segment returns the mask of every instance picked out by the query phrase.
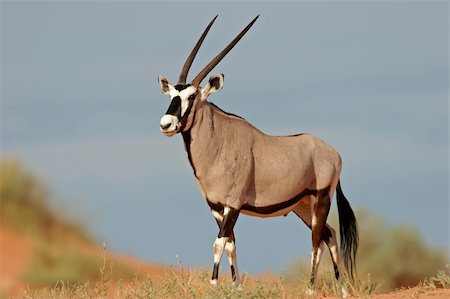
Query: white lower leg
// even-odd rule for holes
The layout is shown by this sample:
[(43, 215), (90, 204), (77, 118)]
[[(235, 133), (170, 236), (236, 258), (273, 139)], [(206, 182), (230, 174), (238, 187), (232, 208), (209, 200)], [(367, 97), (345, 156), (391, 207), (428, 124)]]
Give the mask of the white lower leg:
[(233, 285), (236, 287), (240, 287), (240, 277), (237, 264), (236, 249), (236, 247), (234, 241), (230, 242), (226, 242), (225, 249), (231, 269), (231, 272), (233, 281)]
[(216, 239), (213, 246), (214, 258), (214, 267), (211, 281), (210, 282), (211, 284), (216, 285), (218, 280), (218, 274), (220, 261), (224, 251), (226, 242), (227, 242), (228, 238), (226, 237), (219, 237), (221, 238), (216, 238)]
[(331, 237), (328, 242), (327, 244), (329, 248), (331, 255), (334, 267), (336, 279), (339, 279), (339, 263), (340, 265), (339, 256), (339, 250), (337, 245), (336, 234), (334, 229), (327, 225), (331, 233)]
[(306, 293), (308, 296), (314, 295), (314, 291), (317, 274), (323, 251), (324, 246), (324, 242), (321, 242), (319, 246), (315, 252), (314, 247), (311, 252), (311, 278), (310, 285)]
[(339, 254), (339, 250), (337, 244), (336, 234), (334, 229), (331, 227), (327, 225), (330, 230), (331, 234), (331, 238), (327, 244), (330, 250), (331, 255), (332, 259), (335, 269), (335, 276), (340, 282), (341, 280), (341, 287), (342, 297), (346, 299), (349, 295), (349, 294), (345, 285), (339, 275), (340, 258)]

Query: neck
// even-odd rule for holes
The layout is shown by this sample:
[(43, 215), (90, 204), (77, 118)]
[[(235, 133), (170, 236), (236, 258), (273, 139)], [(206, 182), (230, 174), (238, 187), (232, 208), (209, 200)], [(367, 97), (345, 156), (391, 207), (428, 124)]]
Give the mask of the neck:
[(188, 158), (195, 175), (197, 177), (199, 171), (201, 171), (203, 167), (210, 165), (220, 150), (222, 141), (222, 127), (220, 122), (217, 118), (218, 116), (213, 105), (205, 101), (200, 103), (199, 104), (196, 110), (192, 125), (188, 130), (182, 133), (184, 143)]

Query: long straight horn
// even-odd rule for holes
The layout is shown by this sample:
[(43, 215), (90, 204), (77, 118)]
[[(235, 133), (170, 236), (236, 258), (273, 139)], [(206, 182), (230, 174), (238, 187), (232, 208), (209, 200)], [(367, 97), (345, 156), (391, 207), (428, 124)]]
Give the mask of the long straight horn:
[(199, 49), (209, 30), (218, 16), (217, 14), (212, 20), (204, 31), (200, 38), (197, 42), (195, 46), (190, 54), (187, 58), (185, 63), (179, 76), (178, 83), (179, 84), (184, 84), (186, 83), (186, 79), (190, 68), (197, 53)]
[(247, 26), (236, 38), (232, 40), (228, 46), (224, 49), (215, 57), (210, 62), (194, 79), (191, 84), (194, 86), (198, 86), (201, 82), (209, 73), (225, 56), (237, 43), (251, 27), (257, 19), (258, 19), (259, 15), (253, 19)]

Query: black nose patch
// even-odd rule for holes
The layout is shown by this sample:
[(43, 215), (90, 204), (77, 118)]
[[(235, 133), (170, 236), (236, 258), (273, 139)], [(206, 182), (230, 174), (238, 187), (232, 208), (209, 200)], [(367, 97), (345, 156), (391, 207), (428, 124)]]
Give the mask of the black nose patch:
[(181, 100), (180, 96), (177, 96), (173, 98), (169, 107), (166, 113), (167, 114), (171, 115), (176, 116), (179, 118), (181, 117)]

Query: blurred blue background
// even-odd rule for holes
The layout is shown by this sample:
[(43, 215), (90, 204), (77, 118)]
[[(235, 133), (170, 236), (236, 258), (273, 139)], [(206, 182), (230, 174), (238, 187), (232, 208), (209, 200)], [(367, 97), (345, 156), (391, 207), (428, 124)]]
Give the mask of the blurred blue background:
[[(319, 136), (339, 150), (344, 162), (341, 180), (343, 189), (354, 208), (366, 208), (394, 223), (409, 223), (420, 231), (428, 243), (447, 248), (449, 239), (448, 112), (448, 2), (225, 2), (9, 2), (1, 2), (2, 50), (1, 152), (3, 157), (16, 158), (46, 179), (52, 190), (54, 205), (70, 210), (73, 215), (84, 219), (100, 243), (105, 241), (110, 249), (151, 261), (175, 264), (177, 253), (185, 266), (212, 265), (212, 243), (218, 231), (214, 219), (196, 187), (180, 136), (166, 138), (159, 131), (159, 121), (170, 103), (161, 93), (156, 78), (162, 74), (175, 83), (183, 63), (200, 34), (214, 15), (220, 14), (191, 69), (190, 79), (239, 32), (257, 14), (261, 15), (254, 27), (212, 72), (225, 74), (225, 88), (209, 99), (225, 110), (240, 115), (265, 132), (276, 135), (306, 132)], [(255, 273), (268, 270), (280, 272), (298, 257), (309, 259), (310, 231), (294, 214), (285, 218), (263, 219), (241, 216), (235, 229), (241, 270)]]

